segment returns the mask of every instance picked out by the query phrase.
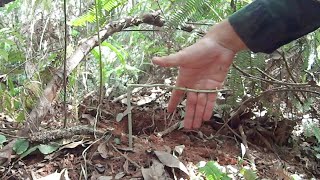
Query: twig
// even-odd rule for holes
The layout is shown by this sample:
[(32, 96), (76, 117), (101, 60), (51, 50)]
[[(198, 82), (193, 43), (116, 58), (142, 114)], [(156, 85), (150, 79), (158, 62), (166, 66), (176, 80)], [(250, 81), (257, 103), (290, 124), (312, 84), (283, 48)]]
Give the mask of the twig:
[[(232, 64), (234, 68), (244, 75), (252, 79), (259, 80), (273, 84), (285, 85), (289, 86), (302, 87), (313, 87), (310, 84), (306, 83), (290, 83), (284, 82), (277, 80), (273, 79), (271, 76), (272, 80), (265, 79), (258, 77), (256, 77), (244, 71), (239, 67), (233, 63), (234, 64)], [(313, 86), (316, 87), (320, 87), (318, 86)]]
[(238, 107), (233, 110), (234, 113), (232, 113), (231, 117), (226, 121), (220, 129), (216, 132), (214, 136), (216, 136), (231, 120), (242, 113), (245, 109), (249, 107), (255, 102), (264, 96), (270, 94), (268, 93), (277, 92), (282, 92), (293, 91), (297, 91), (308, 92), (320, 95), (320, 92), (309, 90), (303, 89), (299, 89), (283, 87), (278, 87), (280, 88), (275, 88), (267, 90), (263, 92), (258, 95), (251, 97), (242, 102)]
[(133, 144), (132, 129), (132, 119), (131, 104), (131, 97), (132, 87), (130, 86), (128, 86), (127, 93), (127, 101), (128, 117), (128, 129), (129, 133), (128, 131), (129, 148), (133, 148)]
[[(260, 73), (264, 75), (270, 79), (274, 81), (278, 81), (278, 80), (272, 77), (262, 70), (257, 67), (254, 67), (254, 69), (255, 69), (260, 72)], [(307, 84), (306, 83), (306, 85), (307, 85)]]
[(215, 24), (213, 23), (206, 23), (192, 22), (186, 22), (186, 24), (199, 25), (213, 26)]
[(135, 162), (126, 155), (122, 153), (112, 144), (111, 145), (116, 152), (117, 152), (127, 160), (130, 162), (139, 169), (141, 168), (141, 166)]
[(182, 87), (173, 86), (164, 84), (128, 84), (128, 87), (164, 87), (177, 90), (185, 91), (189, 92), (206, 93), (213, 93), (222, 92), (231, 91), (227, 89), (223, 89), (207, 90), (201, 90)]
[(176, 123), (171, 126), (163, 131), (157, 133), (157, 135), (158, 137), (162, 137), (170, 133), (176, 129), (179, 128), (179, 127), (182, 122), (180, 121)]
[[(82, 154), (84, 161), (84, 165), (83, 167), (81, 163), (81, 168), (83, 173), (85, 177), (86, 180), (88, 175), (87, 170), (87, 164), (86, 157), (87, 153), (86, 153), (89, 148), (90, 150), (91, 146), (92, 146), (96, 143), (103, 139), (104, 137), (105, 136), (101, 136), (100, 138), (96, 140), (86, 148), (84, 150), (82, 153)], [(111, 135), (110, 136), (111, 138)]]
[[(296, 83), (296, 81), (291, 70), (290, 69), (289, 64), (286, 57), (285, 58), (285, 53), (280, 53), (285, 64), (285, 66), (290, 78)], [(310, 106), (315, 113), (318, 114), (319, 114), (319, 113), (316, 108), (312, 105), (310, 105)], [(295, 95), (295, 96), (302, 105), (304, 105), (303, 101), (302, 101), (298, 95)], [(305, 100), (307, 100), (308, 99), (306, 95), (302, 92), (300, 92), (304, 99)], [(315, 84), (316, 86), (317, 88), (317, 84)]]
[(246, 141), (246, 136), (243, 129), (242, 125), (239, 126), (239, 131), (241, 135), (242, 142), (244, 145), (246, 149), (247, 154), (246, 152), (248, 158), (251, 163), (252, 170), (254, 170), (255, 172), (256, 168), (255, 163), (255, 158), (252, 156), (251, 151), (248, 146), (247, 139)]

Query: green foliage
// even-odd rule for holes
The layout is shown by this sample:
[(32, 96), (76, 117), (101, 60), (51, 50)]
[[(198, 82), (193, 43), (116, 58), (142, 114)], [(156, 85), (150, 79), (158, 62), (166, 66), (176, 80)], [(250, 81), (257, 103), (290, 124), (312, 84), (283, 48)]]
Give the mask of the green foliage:
[(256, 180), (257, 179), (257, 175), (256, 174), (253, 170), (249, 169), (242, 168), (241, 173), (243, 176), (245, 180)]
[(190, 0), (186, 1), (180, 0), (181, 1), (176, 1), (176, 7), (179, 7), (179, 9), (175, 9), (175, 13), (172, 16), (169, 22), (169, 25), (175, 27), (179, 26), (177, 25), (182, 25), (187, 21), (192, 18), (192, 19), (197, 20), (195, 19), (200, 19), (201, 15), (204, 13), (204, 9), (203, 9), (206, 5), (205, 0)]
[(55, 144), (40, 144), (38, 147), (39, 151), (43, 154), (46, 155), (56, 151), (59, 147), (59, 145)]
[(6, 137), (4, 135), (0, 134), (0, 148), (2, 148), (3, 144), (7, 141)]
[(102, 13), (102, 10), (106, 11), (105, 13), (109, 13), (116, 8), (126, 3), (128, 1), (126, 0), (98, 0), (98, 6), (99, 8), (98, 13), (100, 14), (96, 15), (96, 11), (94, 6), (88, 10), (89, 11), (85, 14), (72, 21), (72, 26), (84, 26), (88, 23), (92, 23), (96, 22), (96, 17), (97, 17), (102, 20), (104, 19), (105, 20), (104, 16), (106, 16), (103, 11)]
[(29, 141), (26, 139), (17, 139), (17, 140), (14, 145), (13, 148), (14, 151), (19, 155), (20, 155), (25, 152), (26, 152), (29, 147)]
[(204, 175), (207, 180), (227, 180), (232, 179), (228, 177), (226, 173), (224, 173), (220, 170), (220, 166), (217, 162), (213, 161), (210, 161), (206, 163), (205, 166), (201, 167), (199, 167), (199, 173), (200, 171)]
[(312, 127), (313, 131), (313, 132), (317, 140), (319, 145), (320, 145), (320, 128), (315, 126)]

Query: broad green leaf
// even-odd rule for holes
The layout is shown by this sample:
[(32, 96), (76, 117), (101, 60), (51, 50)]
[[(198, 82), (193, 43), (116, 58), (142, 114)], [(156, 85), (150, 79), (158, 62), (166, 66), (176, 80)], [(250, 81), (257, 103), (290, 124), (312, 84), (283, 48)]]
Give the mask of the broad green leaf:
[(5, 136), (0, 134), (0, 147), (4, 142), (8, 141), (7, 140)]
[(42, 144), (38, 146), (38, 148), (41, 153), (46, 155), (51, 153), (57, 150), (59, 147), (57, 144), (50, 144), (46, 145)]
[(27, 156), (36, 150), (37, 150), (38, 146), (38, 145), (30, 148), (26, 151), (20, 155), (20, 159), (21, 159)]
[(15, 144), (14, 143), (13, 149), (16, 153), (20, 155), (26, 151), (29, 147), (29, 141), (26, 139), (18, 139)]

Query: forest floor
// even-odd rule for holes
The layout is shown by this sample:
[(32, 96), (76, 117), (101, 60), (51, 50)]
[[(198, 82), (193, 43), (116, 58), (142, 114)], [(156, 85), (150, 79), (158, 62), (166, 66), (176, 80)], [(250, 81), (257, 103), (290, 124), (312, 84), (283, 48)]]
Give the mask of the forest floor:
[[(248, 120), (241, 125), (243, 131), (238, 128), (232, 131), (226, 125), (223, 129), (219, 120), (213, 118), (211, 122), (204, 124), (200, 129), (192, 131), (186, 131), (179, 127), (184, 113), (182, 104), (173, 115), (166, 113), (166, 104), (170, 95), (168, 91), (158, 88), (143, 88), (132, 96), (132, 112), (133, 148), (129, 148), (128, 124), (126, 100), (125, 96), (116, 100), (103, 99), (99, 121), (95, 122), (97, 111), (98, 96), (92, 94), (87, 96), (78, 108), (78, 121), (74, 120), (68, 123), (68, 127), (76, 127), (82, 125), (96, 125), (97, 131), (105, 133), (103, 135), (96, 133), (97, 139), (92, 135), (77, 134), (59, 141), (61, 147), (51, 154), (45, 155), (36, 151), (23, 158), (12, 156), (10, 165), (1, 169), (2, 179), (36, 179), (42, 177), (46, 179), (69, 179), (59, 177), (65, 175), (72, 179), (142, 179), (148, 177), (152, 179), (200, 179), (204, 176), (198, 175), (197, 166), (202, 161), (215, 161), (234, 179), (244, 179), (239, 170), (243, 168), (254, 168), (249, 160), (254, 160), (257, 176), (261, 179), (290, 179), (294, 173), (305, 179), (319, 175), (319, 166), (316, 160), (305, 154), (301, 146), (295, 146), (288, 144), (292, 130), (285, 120), (277, 124), (262, 117), (254, 121)], [(49, 113), (43, 122), (41, 131), (47, 131), (51, 129), (58, 129), (62, 127), (63, 112), (61, 104), (56, 104), (51, 114)], [(246, 155), (242, 158), (241, 142), (247, 141)], [(69, 112), (69, 120), (75, 117), (73, 112)], [(241, 136), (242, 131), (247, 136)], [(17, 127), (20, 125), (11, 125)]]

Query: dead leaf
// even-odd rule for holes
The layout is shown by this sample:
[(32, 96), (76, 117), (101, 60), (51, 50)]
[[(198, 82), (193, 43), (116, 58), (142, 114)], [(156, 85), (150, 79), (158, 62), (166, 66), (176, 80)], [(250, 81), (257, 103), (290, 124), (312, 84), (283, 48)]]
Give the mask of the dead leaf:
[(98, 147), (97, 150), (102, 158), (106, 159), (108, 157), (108, 153), (107, 144), (105, 142), (101, 143)]
[(96, 163), (95, 168), (99, 173), (103, 173), (105, 170), (105, 166), (101, 164), (97, 164)]
[(14, 143), (15, 145), (16, 140), (14, 140), (10, 142), (4, 147), (0, 150), (0, 166), (7, 166), (11, 161), (11, 157), (13, 149)]
[(188, 175), (189, 175), (189, 173), (186, 167), (183, 163), (179, 161), (179, 159), (175, 157), (171, 154), (166, 152), (160, 151), (154, 151), (155, 154), (162, 163), (166, 166), (174, 168), (177, 168), (184, 172)]
[(182, 154), (185, 147), (185, 145), (178, 145), (180, 146), (175, 146), (175, 150), (174, 148), (175, 152), (177, 152), (179, 156)]
[(84, 142), (82, 139), (81, 141), (73, 142), (65, 145), (59, 148), (59, 150), (66, 149), (71, 149), (75, 148), (80, 145), (84, 143)]
[(123, 119), (123, 117), (127, 116), (132, 110), (133, 108), (132, 106), (129, 110), (128, 107), (123, 113), (119, 113), (116, 118), (116, 121), (119, 122)]
[(96, 118), (94, 117), (90, 114), (82, 114), (81, 118), (86, 119), (87, 119), (87, 120), (90, 124), (91, 125), (93, 126)]
[(141, 99), (137, 102), (135, 103), (139, 106), (141, 106), (151, 102), (157, 98), (157, 94), (155, 93), (153, 93), (149, 96), (141, 97)]
[(120, 179), (124, 177), (125, 175), (125, 173), (123, 172), (119, 172), (121, 173), (116, 174), (115, 179)]
[(123, 168), (126, 173), (129, 174), (129, 162), (127, 159), (123, 165)]
[(101, 176), (96, 180), (113, 180), (113, 177), (111, 176)]
[(70, 178), (69, 178), (67, 169), (64, 169), (59, 173), (56, 172), (41, 178), (37, 179), (34, 180), (70, 180)]
[(152, 162), (152, 166), (149, 168), (144, 168), (142, 167), (141, 171), (144, 179), (147, 180), (165, 180), (170, 179), (167, 172), (165, 171), (164, 167), (163, 163), (162, 165), (158, 160), (153, 159)]

